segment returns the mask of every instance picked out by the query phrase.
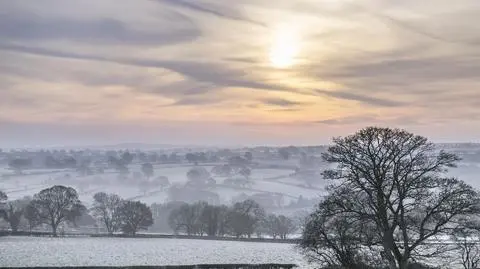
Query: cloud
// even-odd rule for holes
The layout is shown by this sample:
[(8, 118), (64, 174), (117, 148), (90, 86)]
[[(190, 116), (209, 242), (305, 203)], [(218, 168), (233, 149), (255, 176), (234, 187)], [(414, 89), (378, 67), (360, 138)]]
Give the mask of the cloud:
[(171, 106), (199, 106), (217, 104), (221, 102), (222, 101), (218, 98), (206, 97), (183, 97), (178, 100), (174, 102)]
[(200, 0), (155, 0), (164, 4), (205, 14), (229, 20), (237, 21), (241, 22), (245, 22), (253, 25), (265, 27), (266, 26), (263, 22), (253, 20), (245, 16), (238, 11), (238, 9), (233, 9), (229, 2), (228, 8), (225, 5), (215, 4), (203, 2)]
[(289, 107), (296, 106), (304, 104), (305, 103), (300, 102), (292, 101), (286, 99), (280, 98), (265, 98), (267, 99), (262, 99), (262, 103), (269, 105), (271, 105), (283, 107)]
[(370, 82), (382, 82), (383, 85), (388, 83), (397, 85), (400, 84), (406, 84), (414, 82), (427, 82), (450, 79), (458, 80), (478, 77), (480, 73), (480, 62), (475, 56), (471, 57), (460, 57), (452, 55), (448, 56), (441, 57), (405, 59), (396, 59), (392, 58), (376, 61), (372, 59), (366, 62), (354, 64), (346, 67), (337, 73), (332, 75), (332, 77), (343, 78), (369, 79)]
[(33, 96), (29, 96), (28, 94), (19, 92), (13, 90), (12, 91), (10, 87), (4, 87), (0, 92), (0, 104), (4, 106), (30, 107), (38, 106), (40, 102), (40, 100), (39, 100)]
[(299, 112), (303, 110), (300, 108), (280, 108), (278, 109), (270, 109), (267, 111), (278, 112)]
[[(463, 46), (476, 46), (480, 44), (480, 39), (477, 37), (472, 38), (470, 37), (462, 40), (451, 36), (456, 34), (451, 32), (447, 36), (437, 33), (433, 30), (429, 29), (429, 19), (416, 19), (408, 21), (402, 20), (390, 15), (373, 11), (364, 7), (358, 6), (361, 10), (381, 20), (389, 26), (393, 26), (418, 35), (425, 38), (444, 43)], [(436, 21), (445, 24), (442, 22), (453, 20), (454, 24), (459, 21), (467, 22), (468, 28), (474, 23), (478, 15), (478, 11), (472, 11), (471, 7), (466, 9), (461, 9), (460, 11), (443, 13), (436, 16)], [(445, 27), (443, 31), (445, 34)]]
[(249, 88), (260, 90), (285, 91), (290, 92), (297, 92), (299, 91), (291, 87), (271, 83), (263, 82), (259, 79), (253, 78), (249, 78), (248, 74), (243, 70), (232, 68), (227, 65), (217, 62), (178, 60), (165, 60), (143, 59), (120, 57), (109, 57), (60, 51), (35, 47), (4, 44), (0, 44), (0, 50), (23, 53), (51, 57), (80, 60), (95, 61), (120, 64), (138, 67), (167, 69), (180, 74), (194, 81), (214, 85), (218, 87), (226, 87)]
[(393, 107), (404, 105), (400, 102), (386, 99), (377, 98), (375, 97), (362, 95), (351, 92), (342, 91), (338, 90), (336, 91), (316, 90), (317, 93), (331, 97), (341, 99), (355, 101), (363, 103), (374, 106)]
[(142, 45), (166, 45), (192, 41), (198, 38), (202, 33), (189, 18), (179, 13), (172, 14), (172, 20), (175, 20), (177, 26), (152, 30), (136, 30), (119, 20), (112, 18), (98, 18), (85, 20), (57, 17), (44, 17), (30, 13), (17, 13), (6, 13), (0, 16), (0, 35), (2, 38), (2, 42), (11, 41), (35, 41), (68, 40), (90, 44), (95, 43)]
[(415, 118), (408, 116), (381, 117), (377, 115), (364, 114), (366, 115), (348, 116), (315, 121), (312, 123), (319, 124), (335, 126), (360, 125), (358, 126), (367, 125), (373, 125), (377, 124), (384, 125), (407, 126), (412, 126), (424, 124), (422, 122)]
[(363, 123), (367, 123), (371, 124), (373, 122), (378, 120), (376, 117), (368, 115), (365, 115), (361, 116), (351, 116), (339, 118), (335, 118), (323, 120), (315, 121), (313, 122), (319, 124), (332, 125), (345, 125)]

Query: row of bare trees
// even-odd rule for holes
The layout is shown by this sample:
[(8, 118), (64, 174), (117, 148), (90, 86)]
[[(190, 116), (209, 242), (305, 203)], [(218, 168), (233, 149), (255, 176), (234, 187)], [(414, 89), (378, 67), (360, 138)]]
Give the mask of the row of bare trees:
[[(29, 229), (31, 230), (40, 225), (45, 225), (50, 226), (53, 236), (57, 236), (59, 226), (66, 224), (71, 224), (75, 226), (77, 220), (84, 215), (88, 214), (88, 209), (80, 202), (77, 191), (74, 188), (58, 185), (45, 189), (36, 194), (31, 198), (27, 197), (22, 199), (11, 201), (7, 201), (7, 195), (0, 191), (0, 196), (2, 205), (0, 213), (4, 220), (8, 222), (13, 232), (18, 230), (22, 217), (27, 221)], [(136, 232), (142, 229), (146, 229), (153, 224), (152, 214), (149, 207), (145, 204), (137, 201), (126, 201), (114, 194), (98, 193), (94, 195), (94, 202), (93, 206), (90, 210), (93, 216), (104, 225), (109, 234), (122, 230), (123, 233), (134, 236)]]
[[(365, 268), (370, 265), (381, 265), (393, 269), (407, 269), (415, 262), (446, 257), (446, 252), (460, 246), (462, 255), (461, 262), (466, 269), (478, 267), (480, 258), (477, 247), (478, 236), (461, 232), (478, 230), (480, 226), (474, 221), (479, 212), (480, 199), (477, 191), (462, 181), (447, 176), (447, 169), (455, 167), (460, 158), (456, 155), (439, 150), (425, 138), (397, 129), (369, 127), (347, 137), (334, 139), (334, 143), (322, 157), (325, 161), (337, 167), (326, 171), (322, 175), (329, 181), (328, 194), (306, 221), (300, 245), (309, 257), (323, 265), (352, 269), (357, 268)], [(457, 239), (458, 244), (446, 244), (453, 237)]]
[(151, 210), (147, 205), (138, 201), (127, 201), (115, 194), (109, 194), (102, 192), (95, 194), (93, 206), (91, 209), (92, 215), (104, 225), (107, 232), (111, 235), (116, 232), (121, 230), (125, 234), (134, 236), (139, 230), (145, 230), (154, 223)]
[(268, 235), (274, 238), (278, 238), (286, 239), (288, 235), (298, 230), (293, 220), (283, 215), (278, 216), (273, 214), (268, 215), (265, 211), (259, 204), (252, 200), (246, 200), (244, 201), (235, 203), (231, 207), (224, 205), (217, 206), (202, 202), (191, 204), (183, 204), (171, 211), (169, 217), (168, 223), (175, 233), (183, 233), (189, 235), (205, 235), (213, 237), (233, 236), (238, 238), (245, 237)]
[[(77, 192), (73, 188), (61, 186), (54, 186), (40, 192), (33, 197), (7, 202), (7, 196), (1, 192), (2, 203), (5, 205), (2, 214), (4, 218), (10, 225), (12, 231), (17, 232), (22, 217), (27, 220), (30, 230), (40, 225), (50, 225), (53, 235), (57, 236), (58, 227), (64, 224), (74, 224), (83, 215), (90, 214), (111, 235), (122, 230), (123, 234), (134, 235), (140, 230), (146, 230), (154, 221), (150, 207), (143, 203), (136, 201), (127, 201), (115, 194), (109, 194), (102, 192), (96, 193), (93, 197), (94, 201), (89, 211), (80, 201)], [(171, 210), (168, 217), (168, 224), (175, 233), (183, 233), (189, 235), (205, 235), (214, 237), (233, 236), (238, 238), (267, 235), (273, 238), (287, 239), (287, 236), (297, 230), (297, 224), (291, 219), (282, 215), (267, 214), (265, 210), (256, 202), (252, 200), (246, 200), (229, 206), (223, 205), (218, 206), (209, 204), (205, 202), (198, 202), (194, 204), (181, 203)], [(159, 216), (163, 218), (168, 216)]]

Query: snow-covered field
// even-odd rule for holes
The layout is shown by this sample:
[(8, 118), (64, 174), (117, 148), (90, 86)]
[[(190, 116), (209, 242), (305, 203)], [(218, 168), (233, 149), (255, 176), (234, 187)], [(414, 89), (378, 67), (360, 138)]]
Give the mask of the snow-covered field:
[(8, 237), (0, 237), (0, 267), (45, 266), (121, 266), (144, 265), (170, 265), (244, 263), (275, 263), (296, 264), (301, 268), (313, 268), (308, 265), (302, 255), (295, 249), (295, 245), (289, 244), (198, 240), (174, 239), (140, 239), (112, 238), (90, 238), (86, 237), (72, 238)]

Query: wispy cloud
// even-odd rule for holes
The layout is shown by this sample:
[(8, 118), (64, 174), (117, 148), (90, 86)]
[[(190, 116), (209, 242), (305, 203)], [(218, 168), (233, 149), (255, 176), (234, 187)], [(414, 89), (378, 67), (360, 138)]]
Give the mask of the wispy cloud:
[(303, 102), (293, 101), (281, 98), (266, 98), (261, 101), (265, 104), (283, 107), (287, 107), (298, 106), (304, 104)]
[(40, 41), (67, 40), (91, 44), (99, 43), (119, 45), (154, 45), (158, 46), (193, 41), (201, 35), (200, 29), (186, 16), (176, 12), (170, 19), (176, 21), (176, 27), (139, 30), (127, 25), (126, 23), (114, 18), (77, 19), (54, 17), (43, 17), (37, 14), (29, 13), (12, 12), (0, 15), (0, 35), (4, 43), (8, 41)]
[(253, 20), (242, 14), (239, 10), (234, 8), (230, 5), (224, 5), (224, 3), (219, 2), (215, 4), (210, 3), (200, 0), (155, 0), (161, 3), (180, 8), (186, 9), (197, 12), (204, 13), (204, 14), (235, 21), (244, 22), (258, 26), (266, 27), (266, 25), (262, 22)]
[(220, 102), (220, 100), (212, 98), (191, 97), (190, 97), (184, 97), (176, 101), (172, 104), (170, 105), (177, 106), (194, 106), (207, 105), (216, 104)]
[(220, 87), (230, 87), (251, 88), (259, 90), (284, 91), (289, 92), (298, 92), (295, 88), (274, 83), (264, 82), (253, 77), (249, 78), (247, 73), (244, 70), (233, 68), (218, 62), (193, 61), (183, 60), (159, 60), (119, 57), (109, 57), (60, 51), (26, 46), (3, 44), (0, 43), (0, 50), (16, 52), (36, 55), (60, 58), (104, 62), (138, 67), (166, 69), (180, 74), (194, 81), (202, 83), (206, 83)]
[(355, 101), (363, 103), (374, 106), (379, 106), (392, 107), (401, 106), (402, 104), (401, 102), (385, 99), (378, 98), (364, 95), (357, 94), (352, 92), (340, 91), (341, 90), (336, 91), (318, 90), (316, 90), (317, 93), (331, 97), (341, 99)]
[(364, 116), (351, 116), (340, 118), (334, 118), (316, 121), (313, 122), (315, 123), (329, 125), (345, 125), (362, 123), (365, 124), (371, 124), (378, 121), (378, 118), (374, 116), (366, 115), (362, 115)]

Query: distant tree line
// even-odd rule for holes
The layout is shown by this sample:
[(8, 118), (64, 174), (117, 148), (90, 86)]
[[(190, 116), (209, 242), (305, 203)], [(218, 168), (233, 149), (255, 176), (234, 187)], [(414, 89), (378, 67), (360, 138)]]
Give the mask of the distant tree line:
[(281, 215), (267, 214), (265, 210), (256, 202), (252, 200), (247, 200), (235, 203), (231, 206), (221, 205), (211, 205), (205, 202), (199, 202), (192, 204), (180, 204), (170, 212), (168, 219), (168, 223), (170, 227), (176, 234), (181, 233), (189, 235), (208, 236), (215, 237), (232, 236), (237, 238), (244, 237), (251, 238), (254, 234), (258, 237), (266, 235), (276, 238), (285, 239), (297, 230), (297, 226), (293, 220), (285, 216)]

